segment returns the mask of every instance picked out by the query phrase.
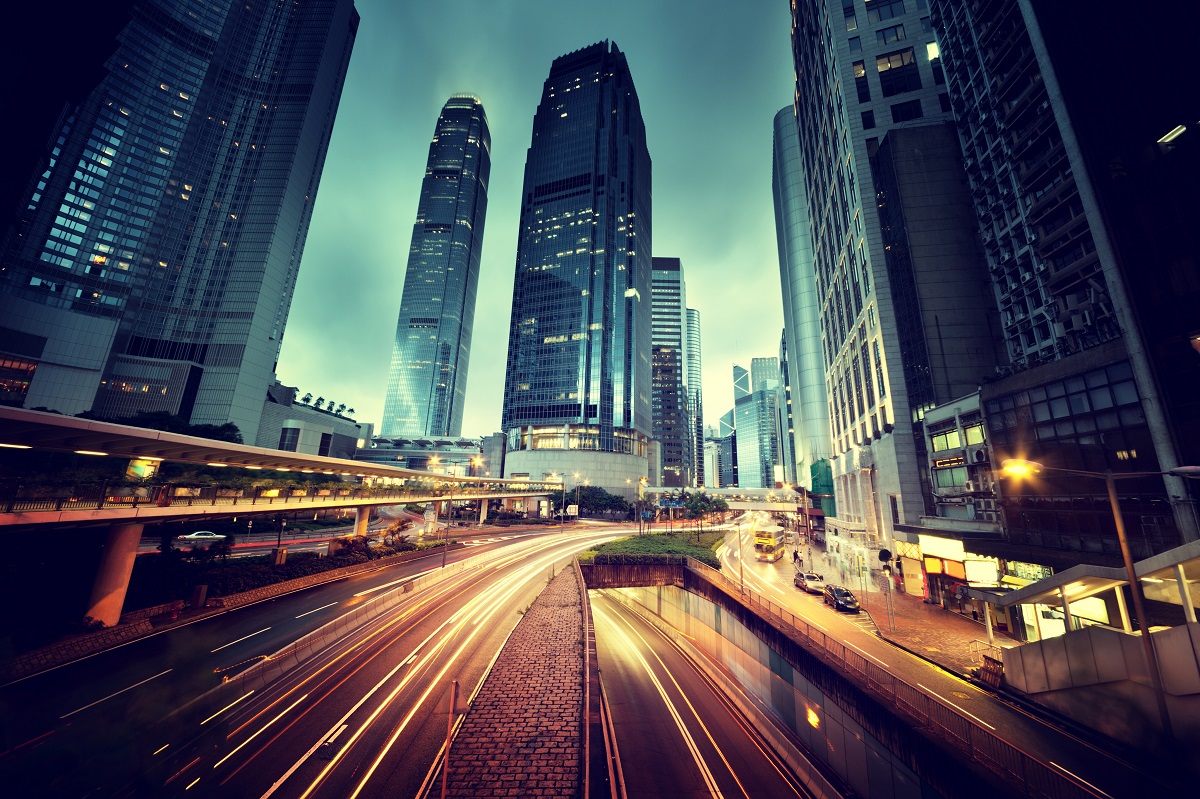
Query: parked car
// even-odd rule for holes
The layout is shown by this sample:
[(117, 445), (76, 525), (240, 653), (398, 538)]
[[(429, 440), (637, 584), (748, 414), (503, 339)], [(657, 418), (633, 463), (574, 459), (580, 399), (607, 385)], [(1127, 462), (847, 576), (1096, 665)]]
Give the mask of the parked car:
[(209, 531), (197, 531), (188, 534), (177, 536), (176, 541), (198, 545), (206, 545), (220, 542), (224, 540), (227, 536)]
[(837, 611), (841, 611), (857, 613), (861, 610), (858, 601), (851, 591), (843, 587), (834, 585), (825, 585), (824, 590), (824, 603), (832, 606)]
[(794, 578), (794, 584), (796, 588), (803, 590), (808, 593), (820, 595), (824, 588), (823, 576), (813, 572), (797, 572)]

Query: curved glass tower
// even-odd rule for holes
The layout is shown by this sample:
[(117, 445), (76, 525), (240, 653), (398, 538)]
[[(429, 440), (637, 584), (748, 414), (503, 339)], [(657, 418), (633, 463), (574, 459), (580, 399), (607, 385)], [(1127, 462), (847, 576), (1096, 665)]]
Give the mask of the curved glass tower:
[(490, 173), (490, 131), (481, 101), (472, 95), (455, 95), (448, 100), (439, 116), (430, 148), (411, 244), (389, 374), (381, 432), (383, 436), (460, 436)]
[(651, 164), (638, 99), (624, 54), (616, 46), (601, 42), (554, 60), (536, 115), (525, 170), (502, 423), (509, 440), (506, 473), (542, 478), (544, 474), (580, 472), (580, 480), (622, 491), (646, 474), (646, 448), (651, 429)]

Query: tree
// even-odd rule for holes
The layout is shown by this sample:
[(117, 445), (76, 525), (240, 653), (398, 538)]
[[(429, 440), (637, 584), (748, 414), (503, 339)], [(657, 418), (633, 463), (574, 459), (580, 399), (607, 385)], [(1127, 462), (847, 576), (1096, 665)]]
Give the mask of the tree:
[(347, 406), (343, 403), (342, 403), (337, 406), (335, 413), (340, 417), (345, 410)]
[(308, 392), (302, 397), (300, 401), (303, 404), (308, 405), (313, 401), (313, 396), (311, 392)]
[(313, 407), (319, 410), (325, 402), (324, 396), (318, 398), (313, 402)]
[(346, 411), (347, 416), (352, 417), (354, 416), (356, 412), (354, 408), (352, 407)]

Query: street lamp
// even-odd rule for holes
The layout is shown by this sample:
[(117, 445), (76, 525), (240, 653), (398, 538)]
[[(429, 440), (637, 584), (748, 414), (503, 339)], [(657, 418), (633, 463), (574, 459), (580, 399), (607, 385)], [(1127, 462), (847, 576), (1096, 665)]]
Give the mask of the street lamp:
[(1115, 480), (1167, 474), (1180, 477), (1200, 477), (1200, 466), (1182, 466), (1163, 472), (1137, 472), (1115, 473), (1110, 470), (1099, 472), (1057, 467), (1047, 467), (1038, 462), (1024, 459), (1006, 459), (1001, 462), (1001, 473), (1016, 478), (1031, 477), (1045, 471), (1095, 478), (1104, 480), (1133, 601), (1134, 609), (1139, 621), (1143, 649), (1154, 690), (1164, 732), (1169, 739), (1173, 739), (1174, 735), (1147, 618), (1144, 609), (1141, 588), (1133, 563), (1115, 485)]

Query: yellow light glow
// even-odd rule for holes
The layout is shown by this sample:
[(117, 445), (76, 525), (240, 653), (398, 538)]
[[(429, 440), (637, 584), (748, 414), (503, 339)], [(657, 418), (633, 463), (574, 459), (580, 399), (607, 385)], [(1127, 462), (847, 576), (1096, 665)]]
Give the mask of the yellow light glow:
[(810, 708), (807, 711), (807, 720), (811, 727), (818, 730), (820, 726), (820, 720), (818, 715), (814, 709)]
[(1035, 462), (1022, 459), (1006, 459), (1002, 461), (1001, 468), (1006, 475), (1014, 477), (1024, 477), (1033, 475), (1042, 471), (1042, 467), (1040, 463)]
[(76, 450), (75, 454), (87, 455), (98, 456), (106, 456), (109, 454), (105, 452), (96, 451), (82, 450)]
[(25, 449), (31, 449), (30, 445), (8, 444), (4, 443), (0, 443), (0, 448)]
[(226, 467), (229, 465), (225, 463), (212, 462), (205, 465), (212, 467)]

